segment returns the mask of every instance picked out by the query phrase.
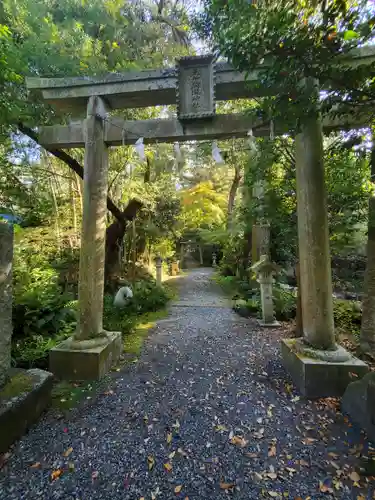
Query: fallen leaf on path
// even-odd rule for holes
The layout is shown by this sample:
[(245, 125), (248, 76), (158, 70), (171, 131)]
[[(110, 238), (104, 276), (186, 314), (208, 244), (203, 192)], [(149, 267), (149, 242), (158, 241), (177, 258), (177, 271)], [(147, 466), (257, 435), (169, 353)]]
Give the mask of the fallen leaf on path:
[(336, 459), (340, 458), (339, 457), (339, 456), (338, 454), (333, 452), (329, 452), (328, 455), (333, 458)]
[(254, 432), (254, 437), (256, 437), (258, 439), (263, 439), (265, 430), (263, 429), (265, 428), (261, 428), (261, 429), (258, 430), (260, 431)]
[(273, 480), (276, 479), (277, 479), (277, 474), (274, 472), (269, 472), (268, 474), (267, 472), (267, 477)]
[(276, 446), (272, 445), (269, 450), (268, 453), (268, 457), (272, 457), (276, 456)]
[(170, 458), (168, 459), (173, 459), (176, 453), (176, 451), (171, 452), (168, 456)]
[(223, 431), (227, 431), (228, 429), (223, 425), (220, 424), (215, 427), (215, 431), (219, 432)]
[(355, 471), (353, 471), (349, 476), (350, 479), (354, 482), (359, 482), (361, 478), (360, 478), (359, 474)]
[(97, 471), (93, 471), (91, 475), (93, 481), (98, 478), (99, 472)]
[(297, 460), (297, 464), (298, 462), (301, 466), (303, 466), (309, 467), (311, 465), (308, 462), (302, 459), (300, 459), (299, 462)]
[(323, 493), (333, 493), (334, 491), (331, 485), (331, 482), (330, 478), (326, 478), (325, 480), (319, 482), (319, 491)]
[(231, 444), (233, 444), (242, 448), (243, 448), (247, 445), (248, 441), (243, 438), (244, 437), (237, 436), (233, 436), (230, 440)]
[(155, 464), (155, 460), (153, 456), (150, 455), (147, 457), (148, 469), (151, 471), (153, 468)]
[(41, 467), (41, 463), (39, 462), (37, 462), (33, 464), (29, 467), (32, 468), (37, 468)]
[(275, 498), (279, 496), (279, 493), (274, 491), (268, 491), (268, 495), (271, 497)]
[(182, 488), (182, 485), (179, 485), (174, 488), (174, 492), (177, 494), (181, 492)]
[(315, 442), (316, 440), (317, 439), (306, 437), (308, 438), (303, 439), (302, 442), (303, 444), (308, 445), (309, 445)]
[(173, 467), (172, 466), (169, 462), (168, 462), (164, 464), (164, 467), (168, 473), (169, 472), (171, 471)]
[(63, 473), (63, 470), (61, 469), (56, 469), (58, 470), (54, 470), (51, 474), (51, 481), (53, 481), (60, 477)]
[(172, 441), (172, 433), (168, 432), (167, 435), (167, 444), (170, 444)]
[(235, 487), (235, 483), (220, 482), (220, 489), (226, 490), (233, 489)]
[(74, 464), (73, 462), (69, 462), (68, 464), (68, 468), (69, 472), (74, 472), (75, 468)]
[(73, 451), (73, 447), (69, 447), (63, 454), (64, 457), (68, 457)]

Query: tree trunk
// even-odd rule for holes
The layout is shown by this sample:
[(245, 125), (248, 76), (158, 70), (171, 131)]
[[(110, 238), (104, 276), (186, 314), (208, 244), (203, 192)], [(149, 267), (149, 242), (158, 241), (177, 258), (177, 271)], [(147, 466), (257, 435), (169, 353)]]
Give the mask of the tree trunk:
[[(375, 358), (375, 197), (371, 196), (369, 200), (368, 221), (367, 263), (364, 287), (364, 296), (362, 306), (362, 319), (360, 339), (361, 350), (368, 355)], [(375, 127), (373, 130), (373, 137), (371, 159), (371, 181), (375, 182)]]
[(233, 179), (229, 194), (228, 200), (227, 217), (227, 229), (229, 229), (232, 225), (232, 218), (235, 201), (236, 196), (238, 188), (240, 183), (241, 177), (240, 166), (236, 165), (235, 166), (235, 175)]
[(143, 204), (139, 201), (134, 199), (130, 201), (128, 205), (122, 213), (122, 221), (117, 220), (108, 227), (106, 231), (106, 248), (105, 271), (105, 280), (107, 282), (113, 278), (117, 267), (118, 259), (118, 255), (127, 227), (127, 221), (130, 221), (134, 219), (138, 211)]

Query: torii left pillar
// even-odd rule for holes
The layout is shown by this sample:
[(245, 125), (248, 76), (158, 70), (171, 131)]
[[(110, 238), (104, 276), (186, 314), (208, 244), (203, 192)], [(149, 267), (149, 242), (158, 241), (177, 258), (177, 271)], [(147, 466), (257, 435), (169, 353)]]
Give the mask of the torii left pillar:
[(58, 378), (73, 380), (81, 380), (100, 379), (118, 359), (121, 353), (121, 334), (117, 332), (107, 332), (103, 330), (103, 309), (106, 221), (106, 209), (108, 185), (108, 150), (105, 140), (105, 132), (107, 111), (105, 103), (99, 96), (93, 96), (88, 99), (87, 116), (84, 124), (85, 142), (84, 183), (84, 194), (78, 298), (79, 308), (77, 329), (73, 337), (60, 344), (50, 352), (50, 369)]

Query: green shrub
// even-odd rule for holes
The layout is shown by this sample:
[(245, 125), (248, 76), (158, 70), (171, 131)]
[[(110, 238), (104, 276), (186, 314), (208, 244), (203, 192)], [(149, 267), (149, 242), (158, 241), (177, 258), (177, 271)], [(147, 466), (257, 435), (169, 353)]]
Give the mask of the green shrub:
[(52, 337), (67, 327), (73, 328), (76, 320), (75, 312), (69, 305), (73, 297), (69, 294), (62, 293), (58, 281), (58, 273), (43, 256), (38, 253), (27, 251), (21, 247), (15, 251), (14, 267), (13, 306), (13, 339), (21, 339), (25, 337), (42, 336)]
[(361, 321), (362, 314), (359, 306), (357, 302), (338, 299), (334, 299), (334, 316), (335, 326), (337, 333), (344, 332), (350, 333), (358, 337), (360, 333)]
[(273, 288), (273, 294), (274, 308), (276, 319), (283, 321), (293, 319), (296, 315), (296, 311), (297, 299), (296, 295), (292, 291), (286, 290), (276, 284)]
[(104, 328), (111, 331), (121, 331), (124, 335), (131, 332), (138, 316), (147, 312), (157, 311), (166, 305), (169, 299), (169, 294), (164, 288), (157, 286), (154, 280), (150, 278), (149, 279), (135, 282), (132, 287), (133, 293), (133, 297), (124, 308), (116, 308), (113, 304), (113, 295), (106, 295), (104, 298)]

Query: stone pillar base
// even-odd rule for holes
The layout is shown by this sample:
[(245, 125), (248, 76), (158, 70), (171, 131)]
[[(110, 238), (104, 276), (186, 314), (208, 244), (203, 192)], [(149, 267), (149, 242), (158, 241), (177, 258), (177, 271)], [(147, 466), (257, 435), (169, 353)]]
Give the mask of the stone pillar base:
[(106, 342), (93, 347), (76, 348), (77, 342), (70, 338), (64, 341), (50, 351), (49, 356), (49, 364), (50, 370), (57, 378), (65, 380), (99, 380), (108, 372), (113, 364), (117, 362), (122, 352), (122, 337), (121, 332), (106, 332), (107, 338)]
[(50, 403), (53, 379), (53, 377), (51, 373), (38, 369), (23, 370), (19, 369), (11, 369), (8, 381), (0, 390), (0, 454), (7, 452), (10, 446), (26, 432), (31, 425), (35, 422)]
[[(295, 384), (304, 397), (312, 398), (333, 397), (342, 396), (349, 383), (353, 381), (353, 373), (361, 379), (368, 371), (368, 366), (362, 361), (354, 357), (349, 352), (346, 361), (326, 361), (312, 357), (297, 351), (296, 346), (297, 339), (283, 339), (281, 342), (281, 351), (283, 363), (290, 374)], [(339, 348), (341, 353), (343, 348)]]
[(257, 320), (258, 324), (263, 327), (276, 327), (280, 326), (280, 323), (276, 320), (271, 321)]

